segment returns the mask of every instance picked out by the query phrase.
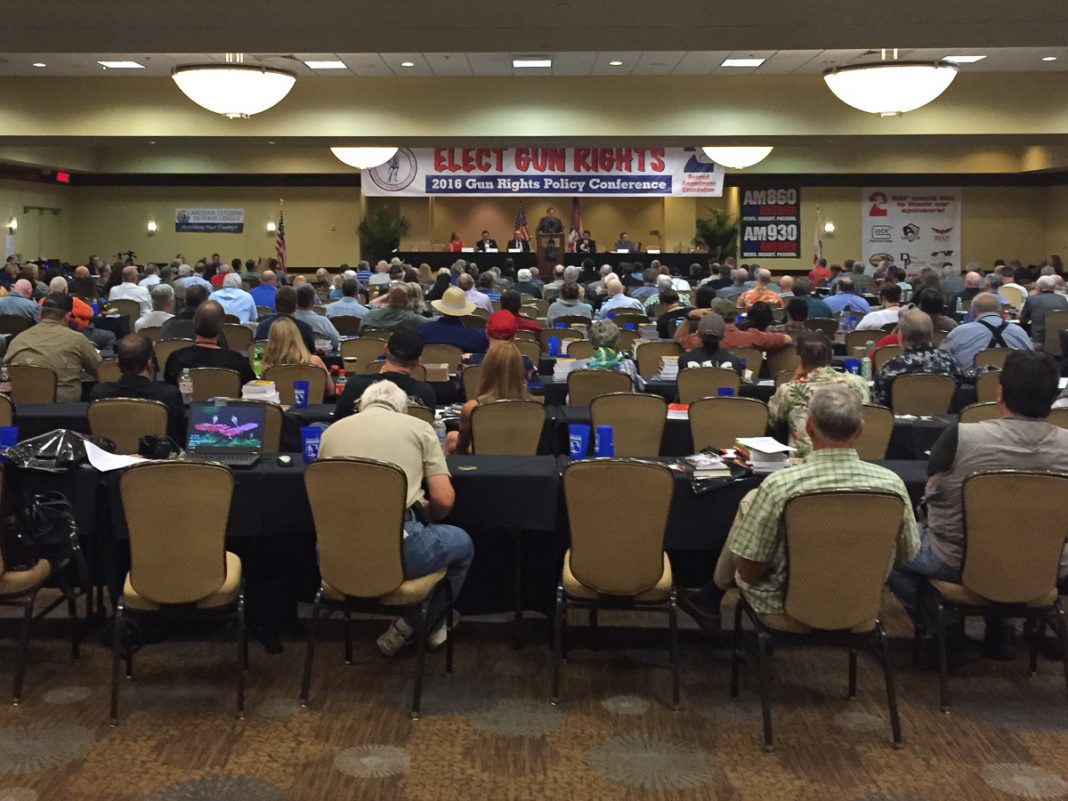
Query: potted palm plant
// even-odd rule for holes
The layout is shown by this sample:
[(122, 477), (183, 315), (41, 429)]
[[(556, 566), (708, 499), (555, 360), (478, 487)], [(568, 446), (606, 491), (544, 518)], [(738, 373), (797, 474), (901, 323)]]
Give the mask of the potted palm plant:
[(737, 243), (739, 228), (736, 220), (727, 212), (720, 209), (708, 207), (709, 217), (696, 219), (696, 233), (693, 241), (696, 246), (707, 246), (710, 257), (715, 261), (721, 263), (725, 258), (735, 256), (737, 252)]
[(401, 238), (409, 231), (409, 220), (388, 204), (377, 204), (369, 207), (366, 214), (358, 227), (358, 232), (362, 258), (371, 261), (386, 259), (399, 248)]

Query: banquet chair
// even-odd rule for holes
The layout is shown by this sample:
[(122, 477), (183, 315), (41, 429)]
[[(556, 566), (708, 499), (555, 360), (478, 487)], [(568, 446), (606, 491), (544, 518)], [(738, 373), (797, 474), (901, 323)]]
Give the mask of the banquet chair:
[(129, 331), (133, 332), (135, 328), (135, 322), (141, 315), (141, 307), (139, 302), (135, 300), (126, 298), (107, 301), (107, 307), (111, 308), (117, 311), (120, 316), (124, 316), (128, 319), (129, 327)]
[(471, 413), (472, 452), (481, 455), (536, 455), (545, 423), (545, 405), (532, 400), (499, 400), (492, 402), (478, 404)]
[[(870, 330), (849, 331), (845, 335), (845, 356), (850, 357), (854, 357), (854, 348), (867, 348), (867, 342), (875, 343), (882, 337), (875, 332)], [(868, 352), (867, 355), (872, 355)]]
[(281, 405), (270, 401), (256, 400), (242, 400), (241, 403), (256, 403), (265, 406), (267, 411), (264, 428), (263, 447), (263, 454), (275, 454), (281, 451), (281, 438), (284, 416), (284, 411)]
[(1048, 418), (1048, 422), (1061, 428), (1068, 428), (1068, 408), (1058, 408), (1056, 409), (1052, 409)]
[(533, 331), (520, 329), (516, 331), (515, 338), (515, 342), (526, 341), (534, 343), (538, 343), (539, 339), (537, 334)]
[(341, 340), (340, 354), (344, 358), (357, 358), (357, 367), (360, 371), (370, 362), (378, 361), (385, 349), (385, 343), (379, 339), (359, 337), (361, 338)]
[(57, 377), (55, 372), (49, 368), (35, 365), (19, 365), (13, 364), (8, 366), (12, 389), (10, 395), (11, 400), (17, 405), (32, 403), (52, 403), (56, 401)]
[[(478, 330), (484, 330), (487, 322), (487, 318), (481, 315), (472, 313), (464, 316), (462, 319), (464, 327)], [(486, 310), (477, 309), (484, 312)]]
[(520, 309), (520, 316), (533, 320), (537, 320), (539, 316), (539, 307), (532, 302), (527, 302), (522, 305)]
[(536, 298), (522, 304), (525, 306), (533, 306), (537, 314), (531, 315), (536, 318), (544, 318), (547, 314), (549, 302), (544, 299)]
[(649, 320), (646, 314), (630, 310), (626, 310), (616, 313), (609, 313), (609, 319), (621, 330), (627, 329), (627, 325), (632, 325), (635, 331), (641, 325), (647, 324)]
[(170, 340), (161, 340), (155, 344), (155, 355), (158, 368), (161, 374), (165, 371), (167, 361), (172, 353), (181, 349), (194, 346), (194, 340), (190, 339), (172, 339)]
[(373, 361), (368, 361), (361, 365), (357, 362), (357, 372), (360, 374), (378, 374), (384, 364), (384, 360), (375, 360)]
[(768, 376), (774, 378), (778, 376), (781, 372), (787, 370), (794, 371), (800, 363), (800, 359), (798, 355), (795, 347), (787, 347), (783, 348), (779, 348), (766, 354), (766, 360)]
[(947, 330), (940, 329), (933, 331), (932, 341), (932, 345), (937, 348), (940, 347), (947, 337), (949, 332)]
[(224, 324), (240, 324), (241, 322), (240, 318), (233, 314), (227, 313), (224, 316)]
[(650, 378), (660, 373), (661, 360), (665, 357), (677, 357), (681, 355), (681, 346), (675, 341), (649, 341), (640, 343), (636, 348), (638, 374), (645, 378)]
[(991, 366), (999, 369), (1003, 369), (1006, 358), (1013, 350), (1009, 348), (990, 348), (979, 351), (976, 355), (974, 361), (975, 367)]
[(14, 426), (15, 406), (11, 399), (6, 395), (0, 395), (0, 426)]
[(982, 403), (991, 402), (996, 402), (996, 395), (997, 387), (1000, 382), (1000, 369), (986, 372), (980, 375), (976, 382), (976, 391), (977, 401)]
[(9, 335), (14, 336), (31, 327), (34, 323), (29, 318), (21, 315), (7, 314), (0, 316), (0, 335)]
[(881, 369), (886, 362), (902, 353), (903, 351), (901, 345), (886, 345), (881, 347), (876, 348), (871, 355), (872, 361), (872, 372), (873, 376)]
[(633, 388), (630, 376), (613, 370), (575, 370), (569, 373), (567, 378), (568, 394), (568, 404), (574, 406), (588, 406), (594, 397), (600, 395), (621, 392), (630, 392)]
[(1027, 298), (1027, 293), (1023, 290), (1013, 286), (1003, 286), (998, 290), (1006, 300), (1008, 300), (1010, 305), (1016, 309), (1020, 309), (1024, 304)]
[(254, 332), (250, 327), (240, 324), (230, 324), (228, 323), (223, 325), (223, 332), (229, 349), (234, 351), (247, 352), (252, 345), (254, 340)]
[(429, 409), (424, 406), (410, 403), (407, 407), (407, 414), (422, 420), (432, 426), (435, 419), (435, 414), (433, 410)]
[(118, 725), (120, 664), (125, 658), (126, 678), (133, 678), (134, 637), (127, 634), (137, 630), (137, 621), (148, 618), (220, 617), (237, 622), (237, 712), (243, 719), (245, 707), (245, 674), (248, 669), (248, 647), (244, 616), (244, 598), (241, 559), (225, 549), (225, 538), (233, 491), (233, 477), (229, 469), (219, 464), (170, 460), (144, 462), (127, 468), (120, 478), (119, 491), (129, 536), (130, 566), (115, 612), (111, 697), (111, 726)]
[(258, 321), (270, 316), (274, 315), (275, 311), (269, 307), (260, 305), (256, 306), (257, 319)]
[(782, 384), (791, 382), (796, 374), (796, 369), (786, 369), (778, 372), (774, 375), (775, 387), (777, 388)]
[(770, 692), (770, 646), (826, 644), (848, 648), (848, 697), (856, 698), (857, 646), (871, 646), (883, 669), (894, 747), (901, 747), (902, 738), (887, 634), (878, 616), (888, 568), (895, 554), (905, 503), (896, 493), (865, 489), (809, 491), (793, 496), (787, 502), (782, 515), (782, 526), (789, 559), (784, 614), (756, 613), (743, 590), (735, 607), (730, 697), (738, 698), (741, 660), (745, 651), (744, 616), (754, 632), (763, 721), (764, 750), (771, 750), (773, 743)]
[(147, 338), (154, 343), (159, 342), (161, 339), (162, 326), (147, 326), (138, 331), (137, 333)]
[(450, 375), (456, 373), (463, 358), (463, 351), (455, 345), (439, 344), (428, 344), (424, 346), (420, 360), (424, 364), (446, 364)]
[(384, 343), (388, 342), (392, 332), (384, 329), (366, 328), (361, 328), (360, 333), (360, 337), (366, 339), (376, 339), (381, 341)]
[(621, 329), (617, 339), (617, 350), (622, 353), (631, 353), (635, 343), (640, 341), (640, 332), (636, 330), (625, 329)]
[[(448, 633), (445, 643), (446, 674), (452, 673), (453, 658), (451, 628), (453, 598), (444, 568), (416, 578), (405, 580), (402, 527), (406, 518), (407, 479), (397, 466), (368, 459), (346, 458), (326, 458), (310, 463), (305, 472), (305, 486), (315, 527), (321, 580), (312, 609), (300, 696), (301, 705), (308, 706), (316, 636), (323, 606), (328, 615), (337, 609), (344, 613), (345, 663), (353, 664), (350, 618), (354, 611), (394, 617), (406, 611), (419, 610), (419, 621), (413, 638), (416, 646), (416, 669), (411, 718), (419, 718), (423, 678), (428, 606), (434, 591), (446, 592), (448, 604), (444, 614)], [(360, 487), (360, 493), (352, 492), (352, 487)]]
[(725, 396), (702, 398), (691, 403), (689, 407), (689, 423), (694, 451), (700, 451), (708, 447), (719, 449), (733, 448), (738, 437), (763, 437), (767, 430), (769, 414), (768, 407), (759, 400), (748, 398)]
[(854, 448), (862, 460), (871, 461), (876, 461), (885, 459), (894, 424), (894, 413), (887, 407), (875, 404), (865, 403), (862, 409), (864, 427), (861, 434), (854, 443)]
[(558, 341), (566, 339), (584, 339), (582, 332), (571, 328), (567, 328), (559, 329), (554, 328), (550, 329), (543, 329), (539, 335), (542, 352), (546, 353), (550, 352), (549, 342), (550, 338), (556, 337)]
[(139, 398), (109, 398), (92, 401), (88, 408), (88, 420), (90, 431), (94, 437), (104, 437), (115, 443), (117, 453), (134, 454), (138, 452), (138, 442), (141, 437), (147, 435), (167, 436), (168, 430), (167, 424), (168, 420), (166, 405), (159, 401)]
[[(1068, 687), (1068, 631), (1057, 588), (1059, 565), (1068, 530), (1068, 506), (1063, 500), (1068, 489), (1068, 475), (1048, 472), (1007, 470), (977, 472), (965, 478), (962, 490), (964, 519), (963, 561), (960, 583), (928, 579), (936, 597), (935, 623), (939, 655), (941, 711), (947, 712), (949, 703), (946, 644), (947, 608), (965, 615), (994, 615), (1010, 619), (1023, 618), (1030, 647), (1030, 675), (1037, 673), (1037, 650), (1047, 625), (1053, 629), (1063, 653), (1065, 683)], [(1006, 503), (1007, 498), (1026, 498), (1030, 501), (1022, 505)]]
[(566, 328), (575, 325), (589, 326), (591, 322), (591, 318), (580, 315), (564, 315), (554, 318), (554, 326), (563, 323)]
[(567, 348), (566, 357), (577, 359), (588, 359), (592, 357), (594, 353), (594, 349), (592, 343), (587, 340), (573, 340), (566, 341)]
[(309, 382), (309, 390), (307, 402), (311, 404), (321, 404), (325, 396), (327, 374), (320, 366), (309, 364), (285, 364), (281, 365), (273, 365), (264, 372), (263, 379), (274, 382), (282, 404), (291, 405), (295, 402), (293, 385), (295, 381), (301, 380)]
[(351, 336), (358, 335), (361, 322), (361, 318), (354, 315), (341, 315), (329, 318), (332, 324), (334, 324), (335, 328), (341, 336)]
[(883, 324), (879, 329), (885, 334), (892, 334), (896, 332), (899, 324), (895, 321), (894, 321)]
[(1048, 311), (1044, 319), (1044, 344), (1043, 348), (1046, 353), (1058, 358), (1062, 356), (1062, 352), (1060, 335), (1061, 331), (1068, 329), (1068, 309)]
[[(676, 479), (665, 465), (631, 460), (603, 459), (572, 462), (563, 472), (563, 489), (571, 533), (570, 546), (565, 552), (556, 597), (554, 624), (554, 651), (551, 700), (554, 705), (559, 704), (561, 669), (565, 654), (564, 636), (569, 608), (590, 609), (590, 627), (596, 627), (598, 608), (667, 613), (669, 624), (669, 648), (672, 677), (672, 705), (676, 711), (681, 703), (677, 654), (677, 610), (671, 563), (664, 549), (664, 537)], [(613, 503), (602, 503), (606, 486), (613, 488)]]
[[(989, 420), (999, 419), (1001, 417), (998, 404), (994, 402), (977, 402), (969, 405), (960, 411), (959, 420), (960, 423), (977, 423)], [(1051, 417), (1050, 422), (1053, 422)]]
[(836, 320), (829, 318), (810, 318), (805, 321), (805, 326), (811, 330), (821, 332), (833, 342), (837, 333), (838, 325)]
[(515, 343), (521, 354), (529, 359), (536, 369), (539, 369), (542, 352), (541, 345), (536, 338), (532, 340), (520, 339), (517, 337)]
[[(760, 375), (764, 360), (765, 355), (763, 351), (754, 347), (731, 347), (725, 349), (737, 358), (745, 361), (744, 369), (751, 371), (752, 375), (752, 380), (756, 381)], [(788, 350), (794, 350), (794, 348), (791, 347), (783, 349)]]
[[(484, 308), (480, 306), (476, 306), (469, 316), (473, 316), (482, 318), (483, 320), (487, 320), (491, 314), (491, 312)], [(495, 307), (493, 310), (494, 312), (500, 309)], [(491, 305), (492, 307), (492, 300)]]
[(677, 380), (677, 390), (680, 403), (690, 404), (702, 398), (716, 397), (720, 388), (730, 388), (736, 396), (740, 393), (741, 379), (736, 370), (719, 367), (688, 367), (679, 370)]
[(118, 362), (117, 358), (103, 359), (97, 367), (97, 377), (99, 382), (113, 382), (118, 381), (122, 374)]
[(954, 380), (946, 374), (913, 373), (896, 376), (891, 385), (891, 407), (895, 415), (938, 415), (948, 413), (956, 388)]
[(466, 401), (477, 399), (481, 388), (482, 364), (465, 366), (461, 374), (461, 379), (464, 392), (464, 396)]
[(654, 457), (659, 455), (667, 413), (667, 403), (662, 397), (651, 394), (624, 392), (601, 395), (593, 398), (590, 404), (591, 422), (594, 431), (601, 425), (612, 425), (614, 454), (618, 457)]
[(190, 368), (190, 374), (193, 386), (192, 402), (205, 402), (214, 397), (239, 398), (241, 394), (241, 383), (240, 376), (237, 371), (230, 369), (210, 367)]

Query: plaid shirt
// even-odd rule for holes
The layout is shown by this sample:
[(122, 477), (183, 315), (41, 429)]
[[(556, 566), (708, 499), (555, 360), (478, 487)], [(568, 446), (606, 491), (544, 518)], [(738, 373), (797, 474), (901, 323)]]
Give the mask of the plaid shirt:
[[(912, 507), (907, 490), (900, 478), (888, 469), (860, 460), (854, 449), (825, 449), (814, 451), (802, 465), (785, 468), (769, 476), (757, 490), (747, 514), (741, 523), (730, 546), (735, 555), (753, 561), (770, 563), (770, 569), (756, 584), (741, 587), (746, 599), (759, 614), (783, 614), (788, 574), (784, 532), (781, 519), (787, 501), (796, 494), (812, 490), (866, 488), (894, 492), (904, 500), (904, 508), (895, 552), (888, 555), (887, 573), (895, 563), (899, 565), (911, 559), (919, 549), (919, 541)], [(863, 536), (866, 521), (857, 521), (857, 536)]]

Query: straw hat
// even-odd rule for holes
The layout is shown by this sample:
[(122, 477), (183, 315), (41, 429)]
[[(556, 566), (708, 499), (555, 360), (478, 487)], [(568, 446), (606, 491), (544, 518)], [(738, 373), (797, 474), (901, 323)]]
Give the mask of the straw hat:
[(465, 292), (457, 286), (446, 289), (441, 299), (431, 301), (432, 307), (443, 315), (461, 317), (473, 313), (476, 307), (474, 303), (467, 300)]

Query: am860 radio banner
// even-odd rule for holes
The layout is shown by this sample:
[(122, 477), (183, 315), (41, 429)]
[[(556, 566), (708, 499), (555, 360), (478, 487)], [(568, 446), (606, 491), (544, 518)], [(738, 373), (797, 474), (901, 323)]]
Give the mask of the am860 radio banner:
[(748, 188), (742, 191), (740, 225), (741, 247), (741, 258), (767, 259), (774, 258), (800, 258), (800, 187), (769, 186), (761, 188)]
[(723, 168), (713, 163), (698, 149), (626, 147), (579, 147), (569, 148), (535, 147), (503, 148), (477, 147), (473, 148), (403, 148), (387, 163), (362, 172), (362, 192), (368, 196), (415, 196), (438, 195), (483, 196), (511, 194), (525, 196), (595, 195), (604, 196), (721, 196), (723, 191)]

